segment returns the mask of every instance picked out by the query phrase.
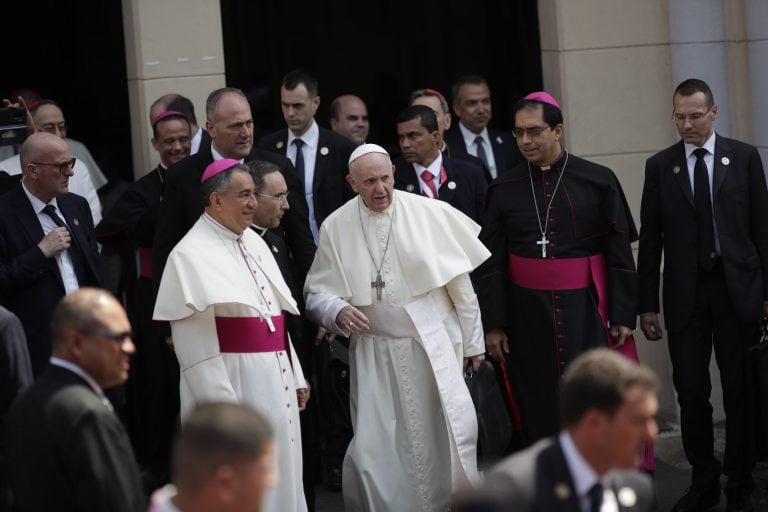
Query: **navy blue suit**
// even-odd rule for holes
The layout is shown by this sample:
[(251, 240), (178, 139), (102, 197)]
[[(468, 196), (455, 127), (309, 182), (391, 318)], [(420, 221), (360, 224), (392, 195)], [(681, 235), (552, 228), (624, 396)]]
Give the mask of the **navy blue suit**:
[[(65, 288), (55, 259), (46, 257), (37, 245), (44, 236), (43, 230), (35, 211), (20, 184), (0, 198), (0, 302), (21, 319), (26, 336), (34, 375), (38, 376), (47, 363), (51, 353), (50, 320), (54, 307), (65, 294)], [(84, 275), (77, 277), (80, 287), (88, 286), (103, 287), (101, 272), (91, 211), (86, 200), (78, 195), (68, 193), (57, 198), (59, 214), (64, 218), (74, 242), (78, 245)]]
[[(481, 223), (484, 199), (487, 184), (484, 174), (481, 168), (468, 162), (454, 158), (450, 159), (443, 157), (443, 165), (446, 171), (446, 181), (442, 183), (438, 191), (438, 199), (450, 204), (471, 218), (477, 223)], [(395, 177), (395, 189), (421, 194), (420, 186), (414, 166), (400, 157), (393, 162), (396, 168)]]

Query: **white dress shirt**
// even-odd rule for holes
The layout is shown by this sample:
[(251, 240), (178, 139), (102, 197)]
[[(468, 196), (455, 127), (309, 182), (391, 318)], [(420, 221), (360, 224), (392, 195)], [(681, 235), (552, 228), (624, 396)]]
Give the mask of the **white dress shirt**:
[[(718, 255), (720, 255), (720, 245), (717, 225), (714, 218), (715, 199), (713, 195), (713, 179), (715, 144), (716, 135), (714, 131), (701, 148), (708, 150), (704, 157), (704, 162), (707, 168), (710, 197), (713, 210), (712, 209), (715, 243), (715, 248)], [(692, 192), (695, 196), (694, 171), (697, 158), (693, 152), (699, 147), (691, 144), (684, 143), (686, 158), (688, 174)]]
[(603, 498), (600, 512), (618, 512), (618, 503), (611, 487), (610, 482), (607, 478), (600, 479), (593, 469), (580, 453), (566, 430), (559, 434), (559, 439), (574, 486), (574, 490), (579, 500), (580, 507), (583, 512), (590, 512), (591, 506), (591, 499), (589, 495), (589, 491), (596, 483), (600, 482), (603, 487)]
[(493, 149), (487, 128), (484, 128), (481, 133), (477, 134), (472, 132), (459, 121), (459, 128), (464, 140), (469, 154), (477, 157), (478, 155), (477, 145), (475, 141), (476, 137), (479, 135), (483, 138), (484, 148), (488, 163), (489, 170), (492, 178), (496, 178), (498, 174)]
[(299, 138), (303, 141), (302, 151), (304, 166), (304, 175), (305, 195), (309, 211), (309, 221), (310, 227), (316, 245), (318, 241), (318, 227), (314, 210), (313, 195), (313, 181), (316, 159), (316, 154), (319, 143), (319, 127), (313, 119), (312, 126), (300, 137), (295, 136), (289, 128), (288, 133), (286, 155), (295, 166), (296, 162), (296, 145), (292, 142)]
[(426, 170), (434, 176), (434, 180), (433, 182), (439, 194), (439, 189), (442, 184), (440, 181), (442, 164), (443, 162), (442, 153), (438, 152), (437, 158), (427, 167), (425, 167), (417, 163), (413, 164), (422, 193), (428, 197), (432, 198), (432, 193), (429, 187), (420, 175)]

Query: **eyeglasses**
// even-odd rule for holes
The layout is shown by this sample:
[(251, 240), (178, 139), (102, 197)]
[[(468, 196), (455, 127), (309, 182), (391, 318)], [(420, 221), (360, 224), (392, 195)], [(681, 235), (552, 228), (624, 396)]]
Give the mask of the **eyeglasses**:
[(76, 158), (73, 157), (69, 160), (65, 162), (59, 163), (31, 162), (35, 165), (46, 165), (58, 168), (58, 170), (63, 176), (70, 168), (74, 171), (74, 166), (76, 162)]
[(693, 124), (702, 121), (705, 117), (711, 110), (712, 107), (709, 107), (705, 112), (701, 113), (695, 113), (687, 115), (673, 113), (672, 118), (677, 123), (684, 124), (686, 120), (690, 121)]
[(267, 194), (257, 193), (258, 196), (267, 197), (282, 203), (287, 203), (288, 201), (289, 191), (286, 191), (275, 195), (271, 195)]
[(519, 138), (523, 137), (527, 133), (531, 137), (536, 137), (542, 134), (546, 130), (552, 128), (549, 126), (533, 126), (535, 127), (523, 128), (515, 127), (512, 131), (512, 133), (515, 138)]
[(131, 331), (120, 332), (102, 331), (84, 331), (81, 333), (90, 336), (95, 336), (108, 338), (117, 343), (123, 343), (127, 339), (129, 339), (133, 336)]

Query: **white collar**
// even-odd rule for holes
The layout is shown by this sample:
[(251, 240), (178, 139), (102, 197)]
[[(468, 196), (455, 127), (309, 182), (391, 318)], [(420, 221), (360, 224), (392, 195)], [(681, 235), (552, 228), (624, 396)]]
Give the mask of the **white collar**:
[(304, 134), (299, 137), (294, 136), (292, 131), (288, 128), (288, 133), (287, 146), (290, 147), (294, 140), (300, 138), (307, 147), (311, 150), (316, 149), (319, 142), (319, 128), (315, 120), (313, 118), (312, 124), (308, 130)]
[(420, 177), (422, 173), (425, 170), (429, 171), (433, 176), (439, 179), (441, 173), (441, 169), (443, 161), (442, 153), (439, 150), (437, 156), (433, 162), (427, 167), (425, 167), (420, 164), (414, 162), (414, 168)]
[[(483, 130), (479, 133), (475, 133), (471, 131), (467, 128), (459, 120), (459, 127), (466, 144), (468, 148), (470, 144), (474, 144), (477, 136), (481, 136), (484, 140), (486, 144), (490, 142), (487, 126)], [(487, 150), (491, 150), (488, 147)]]
[(256, 233), (263, 237), (268, 230), (270, 228), (264, 228), (259, 226), (255, 224), (252, 224), (251, 227)]
[[(712, 134), (707, 140), (701, 147), (707, 150), (708, 154), (714, 155), (715, 151), (715, 141), (716, 135), (713, 129)], [(686, 158), (690, 158), (690, 157), (695, 150), (699, 147), (688, 143), (684, 143)]]
[[(216, 161), (224, 159), (225, 157), (220, 154), (216, 149), (213, 144), (212, 142), (211, 145), (211, 150), (214, 162), (215, 161)], [(238, 160), (240, 164), (244, 163), (244, 158), (242, 158)]]
[(67, 360), (52, 356), (49, 361), (53, 365), (64, 368), (76, 374), (85, 380), (87, 383), (94, 391), (98, 396), (103, 396), (103, 391), (96, 381), (79, 366)]
[(359, 207), (358, 205), (359, 211), (362, 211), (370, 216), (375, 216), (386, 215), (392, 217), (393, 210), (396, 199), (396, 194), (397, 192), (394, 188), (392, 191), (392, 200), (390, 206), (381, 212), (375, 212), (369, 209), (363, 200), (362, 196), (358, 195)]
[(239, 234), (234, 232), (225, 226), (220, 223), (209, 214), (204, 211), (203, 216), (204, 220), (208, 221), (212, 228), (221, 231), (223, 235), (231, 240), (235, 241), (239, 241), (242, 237), (242, 233)]
[(593, 469), (580, 453), (574, 443), (572, 438), (568, 432), (564, 430), (559, 435), (559, 440), (574, 486), (576, 493), (579, 497), (585, 496), (590, 490), (600, 479)]
[(40, 214), (45, 207), (49, 204), (53, 205), (57, 211), (60, 211), (58, 207), (57, 201), (55, 197), (48, 203), (45, 203), (30, 192), (22, 180), (22, 187), (36, 214)]

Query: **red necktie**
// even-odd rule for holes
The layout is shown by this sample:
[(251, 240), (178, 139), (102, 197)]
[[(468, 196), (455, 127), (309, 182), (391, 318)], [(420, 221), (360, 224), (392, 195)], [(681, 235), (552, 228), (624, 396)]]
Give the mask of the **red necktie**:
[(422, 179), (428, 187), (431, 193), (433, 198), (438, 199), (439, 195), (436, 187), (434, 181), (434, 175), (430, 172), (428, 170), (424, 170), (420, 175)]

